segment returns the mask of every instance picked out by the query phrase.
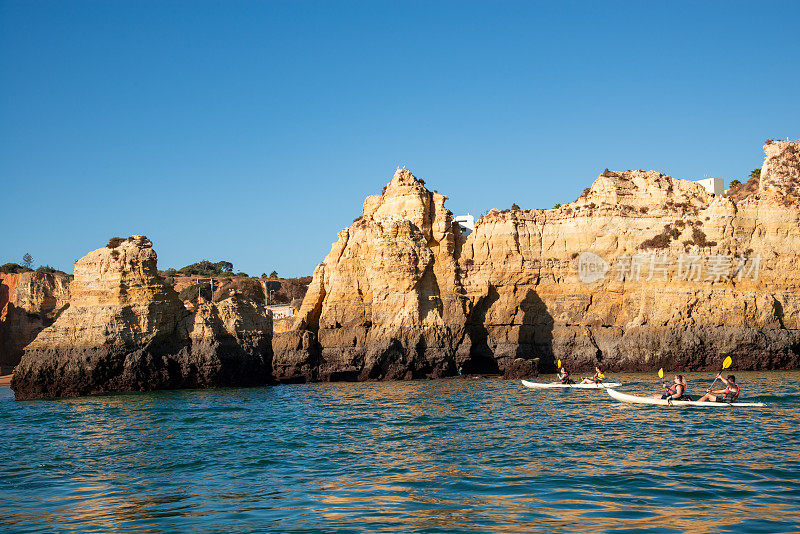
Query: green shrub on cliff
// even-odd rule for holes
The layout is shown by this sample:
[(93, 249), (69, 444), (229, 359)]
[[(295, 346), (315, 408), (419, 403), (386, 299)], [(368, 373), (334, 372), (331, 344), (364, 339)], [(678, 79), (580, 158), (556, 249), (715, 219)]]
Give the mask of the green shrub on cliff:
[(726, 193), (726, 197), (736, 202), (753, 195), (757, 194), (759, 190), (761, 170), (760, 168), (756, 168), (749, 173), (747, 182), (743, 183), (738, 180), (732, 180)]
[(19, 274), (19, 273), (31, 271), (32, 269), (23, 266), (16, 263), (6, 263), (0, 267), (0, 273), (11, 274)]
[(714, 241), (708, 241), (705, 233), (701, 229), (694, 227), (692, 233), (692, 239), (690, 240), (684, 241), (684, 245), (697, 245), (701, 247), (712, 247), (718, 244)]
[(188, 265), (178, 270), (178, 273), (185, 275), (214, 276), (233, 275), (233, 263), (226, 261), (213, 262), (206, 260), (202, 260), (202, 261)]
[(65, 274), (64, 272), (54, 268), (52, 266), (46, 265), (41, 265), (43, 266), (39, 266), (36, 270), (37, 273), (60, 273)]
[(639, 246), (640, 249), (645, 249), (650, 248), (659, 249), (668, 248), (671, 242), (679, 237), (681, 232), (678, 228), (674, 227), (670, 224), (665, 224), (662, 233), (659, 234), (643, 242)]
[(124, 242), (125, 242), (125, 239), (118, 237), (111, 237), (106, 247), (110, 249), (114, 249), (118, 247)]
[(198, 289), (204, 300), (211, 300), (212, 296), (211, 291), (211, 287), (209, 283), (205, 283), (201, 284), (194, 284), (183, 289), (179, 293), (179, 298), (184, 301), (188, 301), (196, 303), (198, 299)]
[(670, 241), (670, 237), (666, 234), (662, 233), (655, 236), (641, 243), (639, 246), (640, 249), (644, 249), (651, 248), (660, 249), (669, 247)]

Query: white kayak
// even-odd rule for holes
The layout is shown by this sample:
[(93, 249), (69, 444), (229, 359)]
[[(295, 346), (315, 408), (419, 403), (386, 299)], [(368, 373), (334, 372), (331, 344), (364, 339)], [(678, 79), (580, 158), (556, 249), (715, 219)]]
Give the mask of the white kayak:
[(660, 399), (645, 397), (631, 395), (619, 392), (613, 389), (607, 389), (608, 394), (613, 398), (619, 401), (629, 403), (645, 404), (665, 406), (689, 406), (712, 407), (764, 407), (765, 403), (735, 402), (731, 403), (719, 402), (704, 402), (675, 400), (669, 401), (665, 399)]
[(621, 383), (605, 383), (573, 384), (547, 383), (532, 382), (525, 380), (521, 380), (522, 384), (528, 388), (541, 389), (555, 388), (568, 389), (603, 389), (613, 387), (617, 387), (621, 385)]

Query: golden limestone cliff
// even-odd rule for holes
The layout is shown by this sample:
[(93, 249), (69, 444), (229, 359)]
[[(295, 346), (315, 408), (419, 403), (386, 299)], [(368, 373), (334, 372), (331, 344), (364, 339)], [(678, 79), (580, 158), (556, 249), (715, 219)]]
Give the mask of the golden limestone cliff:
[(59, 272), (54, 273), (31, 271), (14, 274), (0, 273), (0, 374), (10, 373), (19, 362), (25, 346), (32, 341), (41, 330), (50, 325), (68, 307), (70, 276)]
[(313, 379), (406, 378), (422, 376), (445, 376), (457, 373), (452, 355), (465, 324), (467, 312), (456, 261), (461, 243), (459, 228), (444, 205), (446, 197), (429, 191), (408, 170), (398, 170), (381, 195), (367, 197), (362, 214), (350, 228), (342, 231), (325, 261), (318, 266), (299, 313), (299, 329), (277, 336), (282, 358), (274, 363), (280, 377), (306, 376)]
[(265, 384), (271, 379), (271, 322), (261, 304), (234, 295), (219, 302), (201, 304), (195, 313), (188, 312), (174, 290), (163, 282), (156, 269), (156, 254), (146, 236), (133, 236), (125, 240), (115, 238), (105, 247), (89, 253), (75, 264), (74, 280), (70, 287), (70, 306), (26, 347), (21, 361), (14, 371), (12, 386), (18, 399), (69, 396), (114, 392), (191, 387), (208, 387)]
[(342, 232), (325, 259), (317, 268), (293, 330), (275, 336), (273, 341), (275, 373), (282, 380), (383, 379), (454, 375), (460, 372), (499, 372), (511, 375), (535, 373), (537, 359), (542, 370), (553, 370), (557, 358), (572, 368), (586, 368), (598, 364), (609, 370), (708, 369), (718, 366), (723, 355), (733, 354), (740, 369), (797, 367), (800, 363), (800, 143), (770, 140), (764, 147), (766, 155), (761, 177), (722, 196), (711, 196), (700, 184), (649, 171), (604, 172), (575, 202), (552, 210), (493, 210), (478, 220), (474, 231), (465, 237), (444, 204), (445, 197), (429, 190), (407, 170), (398, 170), (381, 195), (366, 198), (362, 216)]

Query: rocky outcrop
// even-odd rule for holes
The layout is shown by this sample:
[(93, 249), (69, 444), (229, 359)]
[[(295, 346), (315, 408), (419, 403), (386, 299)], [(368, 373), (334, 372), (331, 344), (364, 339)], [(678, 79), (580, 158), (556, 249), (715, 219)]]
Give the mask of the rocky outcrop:
[(342, 231), (327, 258), (316, 270), (298, 316), (299, 329), (312, 335), (288, 332), (275, 337), (281, 357), (274, 362), (279, 377), (292, 378), (298, 369), (313, 369), (305, 374), (311, 379), (340, 380), (410, 378), (456, 375), (458, 369), (452, 356), (456, 348), (455, 340), (463, 336), (467, 315), (455, 261), (460, 232), (449, 211), (444, 208), (445, 196), (429, 191), (408, 170), (397, 171), (383, 193), (366, 199), (361, 217), (348, 229)]
[(31, 271), (15, 274), (0, 274), (0, 374), (10, 373), (20, 360), (25, 346), (32, 341), (41, 330), (52, 324), (55, 319), (68, 305), (70, 276), (62, 273), (50, 273)]
[(201, 304), (194, 315), (187, 311), (174, 290), (159, 277), (156, 267), (156, 254), (150, 241), (142, 236), (133, 236), (126, 240), (113, 239), (108, 246), (91, 252), (76, 263), (74, 280), (70, 287), (70, 305), (52, 325), (42, 331), (25, 349), (22, 360), (15, 370), (12, 385), (17, 399), (87, 395), (123, 391), (140, 391), (160, 389), (259, 385), (269, 382), (271, 370), (271, 325), (263, 306), (236, 293), (219, 302)]
[(275, 374), (285, 380), (385, 379), (448, 376), (471, 372), (533, 373), (535, 359), (543, 370), (554, 370), (557, 358), (573, 369), (589, 369), (597, 363), (608, 370), (715, 369), (723, 355), (732, 354), (739, 369), (800, 367), (800, 208), (794, 189), (800, 166), (797, 142), (767, 142), (767, 155), (758, 192), (734, 199), (712, 196), (698, 183), (675, 179), (654, 171), (603, 172), (576, 202), (551, 210), (493, 210), (478, 220), (474, 231), (465, 238), (444, 205), (445, 196), (430, 191), (406, 169), (399, 169), (381, 195), (366, 198), (362, 215), (349, 228), (341, 231), (328, 256), (317, 268), (293, 330), (274, 336)]
[(794, 200), (800, 195), (800, 143), (789, 141), (781, 141), (769, 140), (764, 146), (766, 157), (761, 173), (760, 186), (760, 192), (772, 191), (788, 197)]

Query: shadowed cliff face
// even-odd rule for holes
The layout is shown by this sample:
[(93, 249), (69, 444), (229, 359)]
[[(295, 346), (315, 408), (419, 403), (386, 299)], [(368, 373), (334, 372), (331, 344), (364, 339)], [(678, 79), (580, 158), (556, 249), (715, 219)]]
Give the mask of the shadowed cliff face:
[(654, 171), (604, 172), (578, 200), (555, 210), (493, 210), (479, 220), (470, 236), (464, 238), (444, 204), (446, 197), (430, 191), (406, 169), (398, 170), (381, 195), (367, 197), (362, 216), (340, 233), (328, 256), (316, 269), (293, 332), (274, 336), (275, 374), (285, 380), (385, 379), (448, 376), (464, 373), (498, 372), (514, 375), (535, 373), (537, 358), (542, 370), (552, 371), (558, 358), (571, 368), (589, 369), (598, 364), (608, 370), (709, 369), (717, 367), (724, 355), (733, 354), (738, 369), (797, 367), (800, 363), (800, 207), (796, 193), (800, 166), (798, 143), (768, 141), (760, 188), (736, 200), (711, 195), (697, 183), (672, 178)]
[(5, 374), (10, 373), (19, 362), (22, 356), (24, 347), (33, 340), (40, 331), (51, 324), (66, 307), (69, 299), (69, 289), (70, 277), (62, 273), (45, 273), (32, 271), (16, 274), (0, 274), (0, 373)]
[(136, 391), (174, 388), (261, 385), (271, 380), (271, 322), (262, 305), (236, 295), (218, 302), (201, 304), (195, 314), (187, 312), (174, 290), (163, 282), (156, 270), (156, 255), (149, 240), (140, 236), (134, 236), (113, 248), (107, 247), (93, 251), (76, 263), (69, 306), (52, 325), (44, 329), (25, 349), (22, 360), (15, 370), (12, 385), (17, 399), (70, 396), (126, 391)]

